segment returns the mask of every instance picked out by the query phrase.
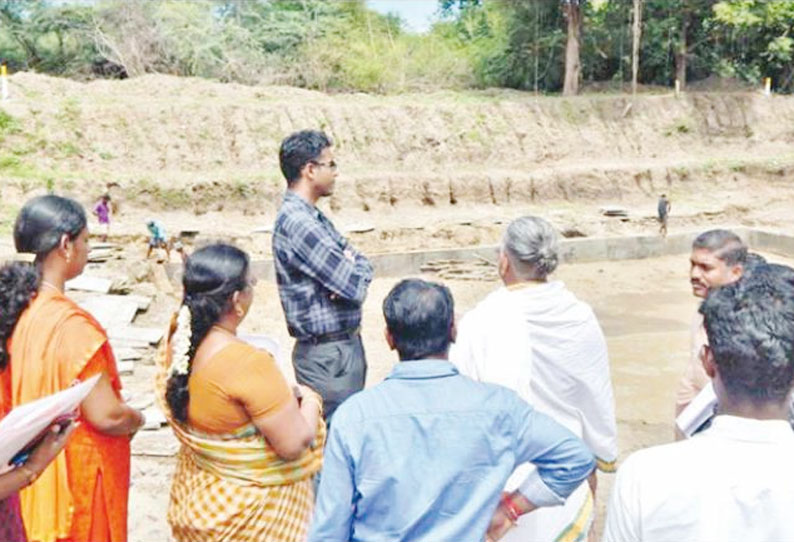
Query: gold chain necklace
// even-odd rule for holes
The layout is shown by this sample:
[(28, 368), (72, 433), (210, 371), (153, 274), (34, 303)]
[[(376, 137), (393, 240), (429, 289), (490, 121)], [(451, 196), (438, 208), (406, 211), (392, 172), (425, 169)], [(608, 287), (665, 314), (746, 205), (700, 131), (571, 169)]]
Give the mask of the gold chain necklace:
[(40, 284), (43, 287), (48, 287), (60, 293), (63, 293), (62, 290), (55, 285), (45, 280), (42, 280)]
[(215, 324), (216, 325), (211, 326), (211, 329), (214, 329), (220, 332), (231, 336), (236, 338), (237, 337), (236, 332), (234, 332), (223, 327), (219, 325)]

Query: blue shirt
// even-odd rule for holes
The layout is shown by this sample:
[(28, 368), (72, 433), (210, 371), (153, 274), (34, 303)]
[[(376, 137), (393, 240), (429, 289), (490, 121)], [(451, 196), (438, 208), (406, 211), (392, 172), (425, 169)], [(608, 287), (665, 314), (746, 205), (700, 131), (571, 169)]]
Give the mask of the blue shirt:
[(285, 313), (289, 334), (300, 339), (354, 329), (361, 324), (361, 307), (373, 274), (372, 266), (364, 256), (353, 250), (354, 257), (352, 261), (344, 254), (345, 250), (352, 250), (347, 240), (343, 238), (321, 211), (288, 189), (285, 195), (275, 222), (272, 247), (280, 299)]
[(154, 221), (147, 224), (147, 228), (150, 233), (153, 240), (165, 240), (166, 232), (164, 227), (159, 221)]
[(400, 362), (383, 383), (353, 395), (338, 408), (330, 428), (313, 522), (309, 537), (310, 542), (339, 542), (346, 541), (475, 542), (483, 539), (505, 483), (517, 465), (529, 461), (538, 466), (519, 489), (535, 505), (561, 504), (591, 472), (596, 464), (592, 454), (580, 439), (545, 415), (538, 413), (511, 390), (494, 384), (476, 382), (459, 374), (455, 367), (443, 359)]

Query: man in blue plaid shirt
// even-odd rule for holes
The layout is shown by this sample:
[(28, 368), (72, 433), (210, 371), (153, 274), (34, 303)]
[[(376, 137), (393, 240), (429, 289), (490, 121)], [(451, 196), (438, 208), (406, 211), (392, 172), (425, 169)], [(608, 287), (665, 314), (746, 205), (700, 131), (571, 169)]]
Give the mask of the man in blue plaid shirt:
[(273, 237), (273, 254), (280, 298), (285, 314), (290, 335), (296, 338), (292, 359), (297, 381), (314, 389), (324, 398), (324, 416), (329, 420), (335, 409), (350, 395), (363, 388), (367, 365), (360, 335), (361, 309), (373, 272), (371, 264), (342, 237), (330, 221), (315, 205), (319, 198), (332, 194), (337, 173), (330, 139), (323, 132), (306, 130), (292, 134), (282, 142), (279, 155), (281, 170), (287, 180), (287, 189), (276, 219)]

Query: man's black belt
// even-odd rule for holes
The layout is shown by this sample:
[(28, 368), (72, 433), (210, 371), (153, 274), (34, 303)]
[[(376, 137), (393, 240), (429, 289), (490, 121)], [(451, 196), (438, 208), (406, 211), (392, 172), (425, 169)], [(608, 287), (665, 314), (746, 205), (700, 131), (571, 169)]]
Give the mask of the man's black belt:
[(313, 336), (309, 336), (298, 338), (298, 342), (316, 345), (330, 342), (348, 340), (354, 338), (359, 334), (360, 328), (355, 328), (353, 329)]

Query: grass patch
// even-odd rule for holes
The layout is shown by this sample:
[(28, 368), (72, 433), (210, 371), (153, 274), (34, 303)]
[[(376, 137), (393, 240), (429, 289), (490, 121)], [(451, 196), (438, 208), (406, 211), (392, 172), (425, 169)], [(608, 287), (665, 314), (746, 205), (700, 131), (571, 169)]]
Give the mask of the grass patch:
[(581, 101), (577, 102), (566, 99), (563, 99), (560, 103), (560, 111), (563, 119), (570, 124), (575, 125), (583, 124), (587, 120), (588, 114)]
[(0, 155), (0, 171), (12, 170), (20, 166), (22, 161), (16, 156), (10, 155)]
[(41, 169), (22, 160), (17, 156), (8, 154), (0, 156), (0, 172), (7, 180), (3, 182), (14, 183), (23, 194), (38, 188), (44, 188), (50, 192), (61, 190), (72, 191), (77, 185), (76, 180), (84, 180), (91, 176), (83, 172), (63, 171), (51, 169)]
[(11, 234), (19, 209), (16, 205), (9, 204), (0, 205), (0, 234)]
[(0, 135), (19, 132), (19, 127), (17, 122), (15, 118), (6, 112), (0, 108)]
[(191, 197), (185, 189), (179, 188), (162, 188), (158, 199), (162, 202), (163, 206), (167, 208), (181, 208), (189, 206), (191, 203)]
[(684, 166), (672, 167), (673, 173), (678, 176), (680, 180), (685, 180), (689, 179), (690, 171), (688, 167)]
[(64, 141), (57, 144), (57, 152), (63, 157), (72, 157), (77, 156), (81, 154), (80, 149), (73, 142), (69, 141)]
[(239, 199), (247, 200), (251, 198), (255, 197), (259, 195), (256, 186), (252, 186), (252, 184), (240, 179), (238, 179), (233, 182), (232, 189), (233, 196)]
[(682, 117), (677, 119), (664, 131), (664, 136), (669, 137), (675, 135), (680, 135), (687, 134), (693, 132), (693, 128), (690, 120), (686, 118)]
[(24, 144), (13, 147), (12, 146), (9, 150), (12, 154), (18, 156), (22, 156), (36, 152), (38, 150), (36, 144), (32, 143), (33, 142), (28, 142), (28, 144)]
[(148, 178), (142, 178), (135, 182), (131, 192), (132, 200), (137, 202), (148, 201), (158, 208), (172, 209), (188, 207), (192, 202), (191, 197), (187, 190), (183, 188), (171, 187), (164, 187), (160, 185)]
[(20, 130), (19, 124), (15, 118), (0, 108), (0, 142), (4, 141), (6, 136), (18, 133)]
[(81, 109), (78, 100), (72, 96), (62, 101), (60, 111), (54, 116), (62, 123), (69, 126), (76, 126), (80, 120), (81, 116)]

